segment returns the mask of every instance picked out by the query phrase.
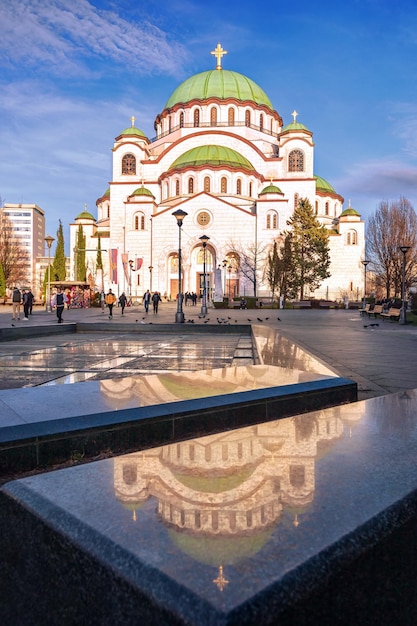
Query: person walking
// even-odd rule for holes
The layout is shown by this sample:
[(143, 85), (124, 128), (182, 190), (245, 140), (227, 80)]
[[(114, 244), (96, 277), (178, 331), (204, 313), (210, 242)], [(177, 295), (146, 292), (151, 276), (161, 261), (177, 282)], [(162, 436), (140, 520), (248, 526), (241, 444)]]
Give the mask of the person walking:
[(67, 301), (67, 297), (60, 287), (57, 287), (57, 293), (53, 296), (52, 301), (52, 306), (56, 308), (56, 312), (58, 323), (63, 323), (62, 315), (65, 305)]
[(28, 292), (28, 295), (29, 305), (28, 309), (29, 315), (32, 315), (32, 311), (34, 302), (34, 296), (30, 288)]
[(158, 292), (154, 292), (154, 293), (152, 296), (153, 310), (154, 314), (157, 314), (158, 312), (158, 307), (159, 303), (161, 300), (161, 298)]
[(109, 310), (109, 319), (112, 319), (112, 313), (113, 307), (116, 301), (116, 297), (113, 293), (111, 289), (109, 289), (105, 299), (106, 305), (108, 306)]
[(22, 295), (19, 289), (15, 286), (13, 289), (12, 296), (12, 320), (20, 320), (20, 308), (22, 300)]
[(143, 302), (146, 314), (148, 313), (151, 296), (151, 295), (148, 289), (144, 294), (143, 298)]
[(25, 290), (22, 290), (22, 298), (24, 314), (24, 318), (22, 318), (26, 321), (28, 321), (29, 317), (30, 301), (29, 292)]
[(127, 302), (127, 300), (126, 296), (124, 292), (123, 291), (119, 298), (119, 303), (121, 307), (122, 313), (122, 317), (124, 314), (124, 310), (126, 306)]

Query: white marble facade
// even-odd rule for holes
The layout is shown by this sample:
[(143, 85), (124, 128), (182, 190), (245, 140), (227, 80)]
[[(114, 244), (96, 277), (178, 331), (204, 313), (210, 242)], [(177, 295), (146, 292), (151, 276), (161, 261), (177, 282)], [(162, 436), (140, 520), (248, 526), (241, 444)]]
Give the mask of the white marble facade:
[[(112, 178), (109, 188), (97, 201), (97, 219), (85, 210), (71, 225), (71, 256), (78, 226), (82, 222), (86, 240), (87, 264), (94, 268), (98, 234), (101, 238), (104, 266), (103, 287), (140, 296), (147, 288), (175, 298), (178, 287), (178, 264), (179, 230), (173, 212), (180, 209), (187, 213), (181, 229), (181, 247), (183, 266), (183, 290), (200, 293), (204, 264), (200, 236), (209, 236), (205, 257), (210, 296), (253, 295), (253, 287), (240, 271), (237, 250), (259, 250), (257, 296), (269, 296), (269, 288), (263, 277), (264, 258), (286, 226), (298, 198), (309, 198), (318, 218), (330, 230), (331, 276), (311, 295), (317, 298), (336, 299), (359, 299), (363, 292), (364, 224), (359, 213), (350, 206), (343, 210), (343, 197), (314, 170), (314, 152), (313, 133), (297, 120), (298, 113), (294, 110), (292, 121), (286, 125), (261, 88), (241, 74), (223, 69), (217, 46), (218, 69), (199, 74), (185, 81), (176, 89), (155, 121), (156, 138), (150, 139), (135, 125), (135, 120), (114, 140)], [(117, 281), (109, 266), (109, 250), (117, 259)]]

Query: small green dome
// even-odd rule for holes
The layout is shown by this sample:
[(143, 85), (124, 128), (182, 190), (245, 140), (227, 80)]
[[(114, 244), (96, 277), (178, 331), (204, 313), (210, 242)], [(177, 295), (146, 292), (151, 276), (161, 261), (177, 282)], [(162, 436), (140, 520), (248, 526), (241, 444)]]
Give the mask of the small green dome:
[(76, 218), (77, 220), (80, 219), (86, 219), (95, 221), (95, 217), (90, 213), (86, 211), (82, 211)]
[(104, 193), (102, 197), (110, 197), (110, 188), (108, 188), (105, 193)]
[(211, 97), (217, 97), (221, 99), (234, 98), (241, 101), (252, 101), (259, 105), (264, 105), (273, 110), (272, 104), (265, 92), (253, 81), (240, 73), (228, 70), (219, 69), (204, 72), (194, 75), (186, 80), (173, 91), (164, 108), (170, 108), (177, 104), (184, 104), (193, 100), (205, 100)]
[(336, 192), (334, 188), (324, 179), (318, 176), (314, 176), (314, 177), (316, 181), (316, 191), (318, 191), (329, 194), (336, 194)]
[(119, 136), (136, 136), (144, 138), (146, 138), (146, 135), (139, 129), (133, 126), (131, 126), (122, 131)]
[(277, 193), (283, 195), (283, 192), (276, 186), (271, 184), (263, 189), (259, 194), (260, 195), (262, 195), (270, 193)]
[(151, 191), (148, 189), (142, 186), (142, 187), (136, 189), (131, 195), (132, 196), (149, 196), (154, 197)]
[(246, 158), (231, 148), (213, 145), (207, 145), (194, 148), (186, 152), (176, 159), (169, 168), (169, 170), (180, 169), (191, 167), (195, 167), (207, 165), (218, 166), (230, 166), (239, 169), (243, 169), (253, 171), (254, 167)]
[(298, 122), (293, 122), (289, 124), (288, 124), (284, 127), (283, 127), (281, 132), (292, 131), (300, 131), (302, 130), (310, 132), (308, 128), (304, 125)]
[(343, 211), (340, 215), (340, 217), (349, 216), (355, 216), (360, 217), (360, 214), (353, 208), (349, 206), (348, 208)]

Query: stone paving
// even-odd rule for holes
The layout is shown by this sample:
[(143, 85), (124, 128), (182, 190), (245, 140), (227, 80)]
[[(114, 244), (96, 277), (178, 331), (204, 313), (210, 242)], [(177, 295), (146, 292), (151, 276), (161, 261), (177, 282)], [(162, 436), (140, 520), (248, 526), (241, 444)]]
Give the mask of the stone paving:
[[(355, 380), (359, 387), (359, 400), (417, 387), (417, 327), (403, 326), (393, 322), (363, 318), (355, 310), (219, 310), (209, 309), (207, 318), (199, 318), (200, 307), (184, 307), (185, 324), (210, 325), (256, 324), (270, 327), (280, 337), (286, 337), (323, 361), (341, 376)], [(180, 331), (182, 325), (174, 325), (176, 303), (162, 303), (158, 315), (151, 313), (145, 315), (142, 307), (127, 308), (122, 319), (120, 309), (115, 308), (113, 320), (108, 320), (107, 315), (99, 309), (80, 310), (74, 309), (65, 312), (65, 322), (87, 322), (93, 325), (104, 321), (110, 326), (119, 321), (136, 326), (153, 324), (152, 341), (158, 342), (158, 324), (172, 324), (175, 331)], [(29, 321), (11, 322), (11, 307), (2, 307), (0, 309), (0, 327), (23, 326), (56, 325), (56, 314), (35, 308)], [(31, 352), (41, 344), (41, 340), (30, 339), (30, 348), (28, 339), (1, 343), (1, 354), (12, 356), (7, 367), (19, 367), (10, 364), (18, 354), (25, 358), (24, 352)], [(213, 333), (199, 336), (201, 354), (208, 354), (214, 347), (214, 337), (222, 343), (222, 339)], [(62, 338), (51, 336), (47, 339), (51, 348), (62, 344)], [(74, 337), (79, 349), (83, 341)], [(77, 359), (75, 349), (71, 358)], [(62, 376), (67, 375), (63, 367)]]

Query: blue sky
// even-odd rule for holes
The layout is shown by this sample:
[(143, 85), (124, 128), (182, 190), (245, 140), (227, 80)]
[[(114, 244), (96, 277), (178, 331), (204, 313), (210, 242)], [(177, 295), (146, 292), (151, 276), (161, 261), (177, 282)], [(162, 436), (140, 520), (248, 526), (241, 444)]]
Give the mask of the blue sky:
[(312, 131), (315, 144), (315, 173), (327, 180), (366, 220), (382, 201), (406, 196), (417, 210), (417, 4), (409, 0), (394, 4), (391, 0), (304, 0), (283, 3), (278, 0), (255, 3), (251, 0), (218, 3), (195, 0), (89, 0), (0, 0), (0, 22), (2, 26), (0, 57), (0, 199), (7, 203), (37, 203), (46, 213), (47, 231), (54, 236), (61, 218), (67, 240), (69, 224), (85, 207), (96, 216), (95, 200), (107, 189), (111, 176), (111, 150), (114, 138), (136, 118), (135, 125), (153, 138), (153, 124), (174, 89), (189, 76), (215, 67), (211, 52), (219, 41), (228, 52), (222, 66), (249, 76), (264, 89), (286, 125), (294, 108), (300, 113), (297, 119)]

